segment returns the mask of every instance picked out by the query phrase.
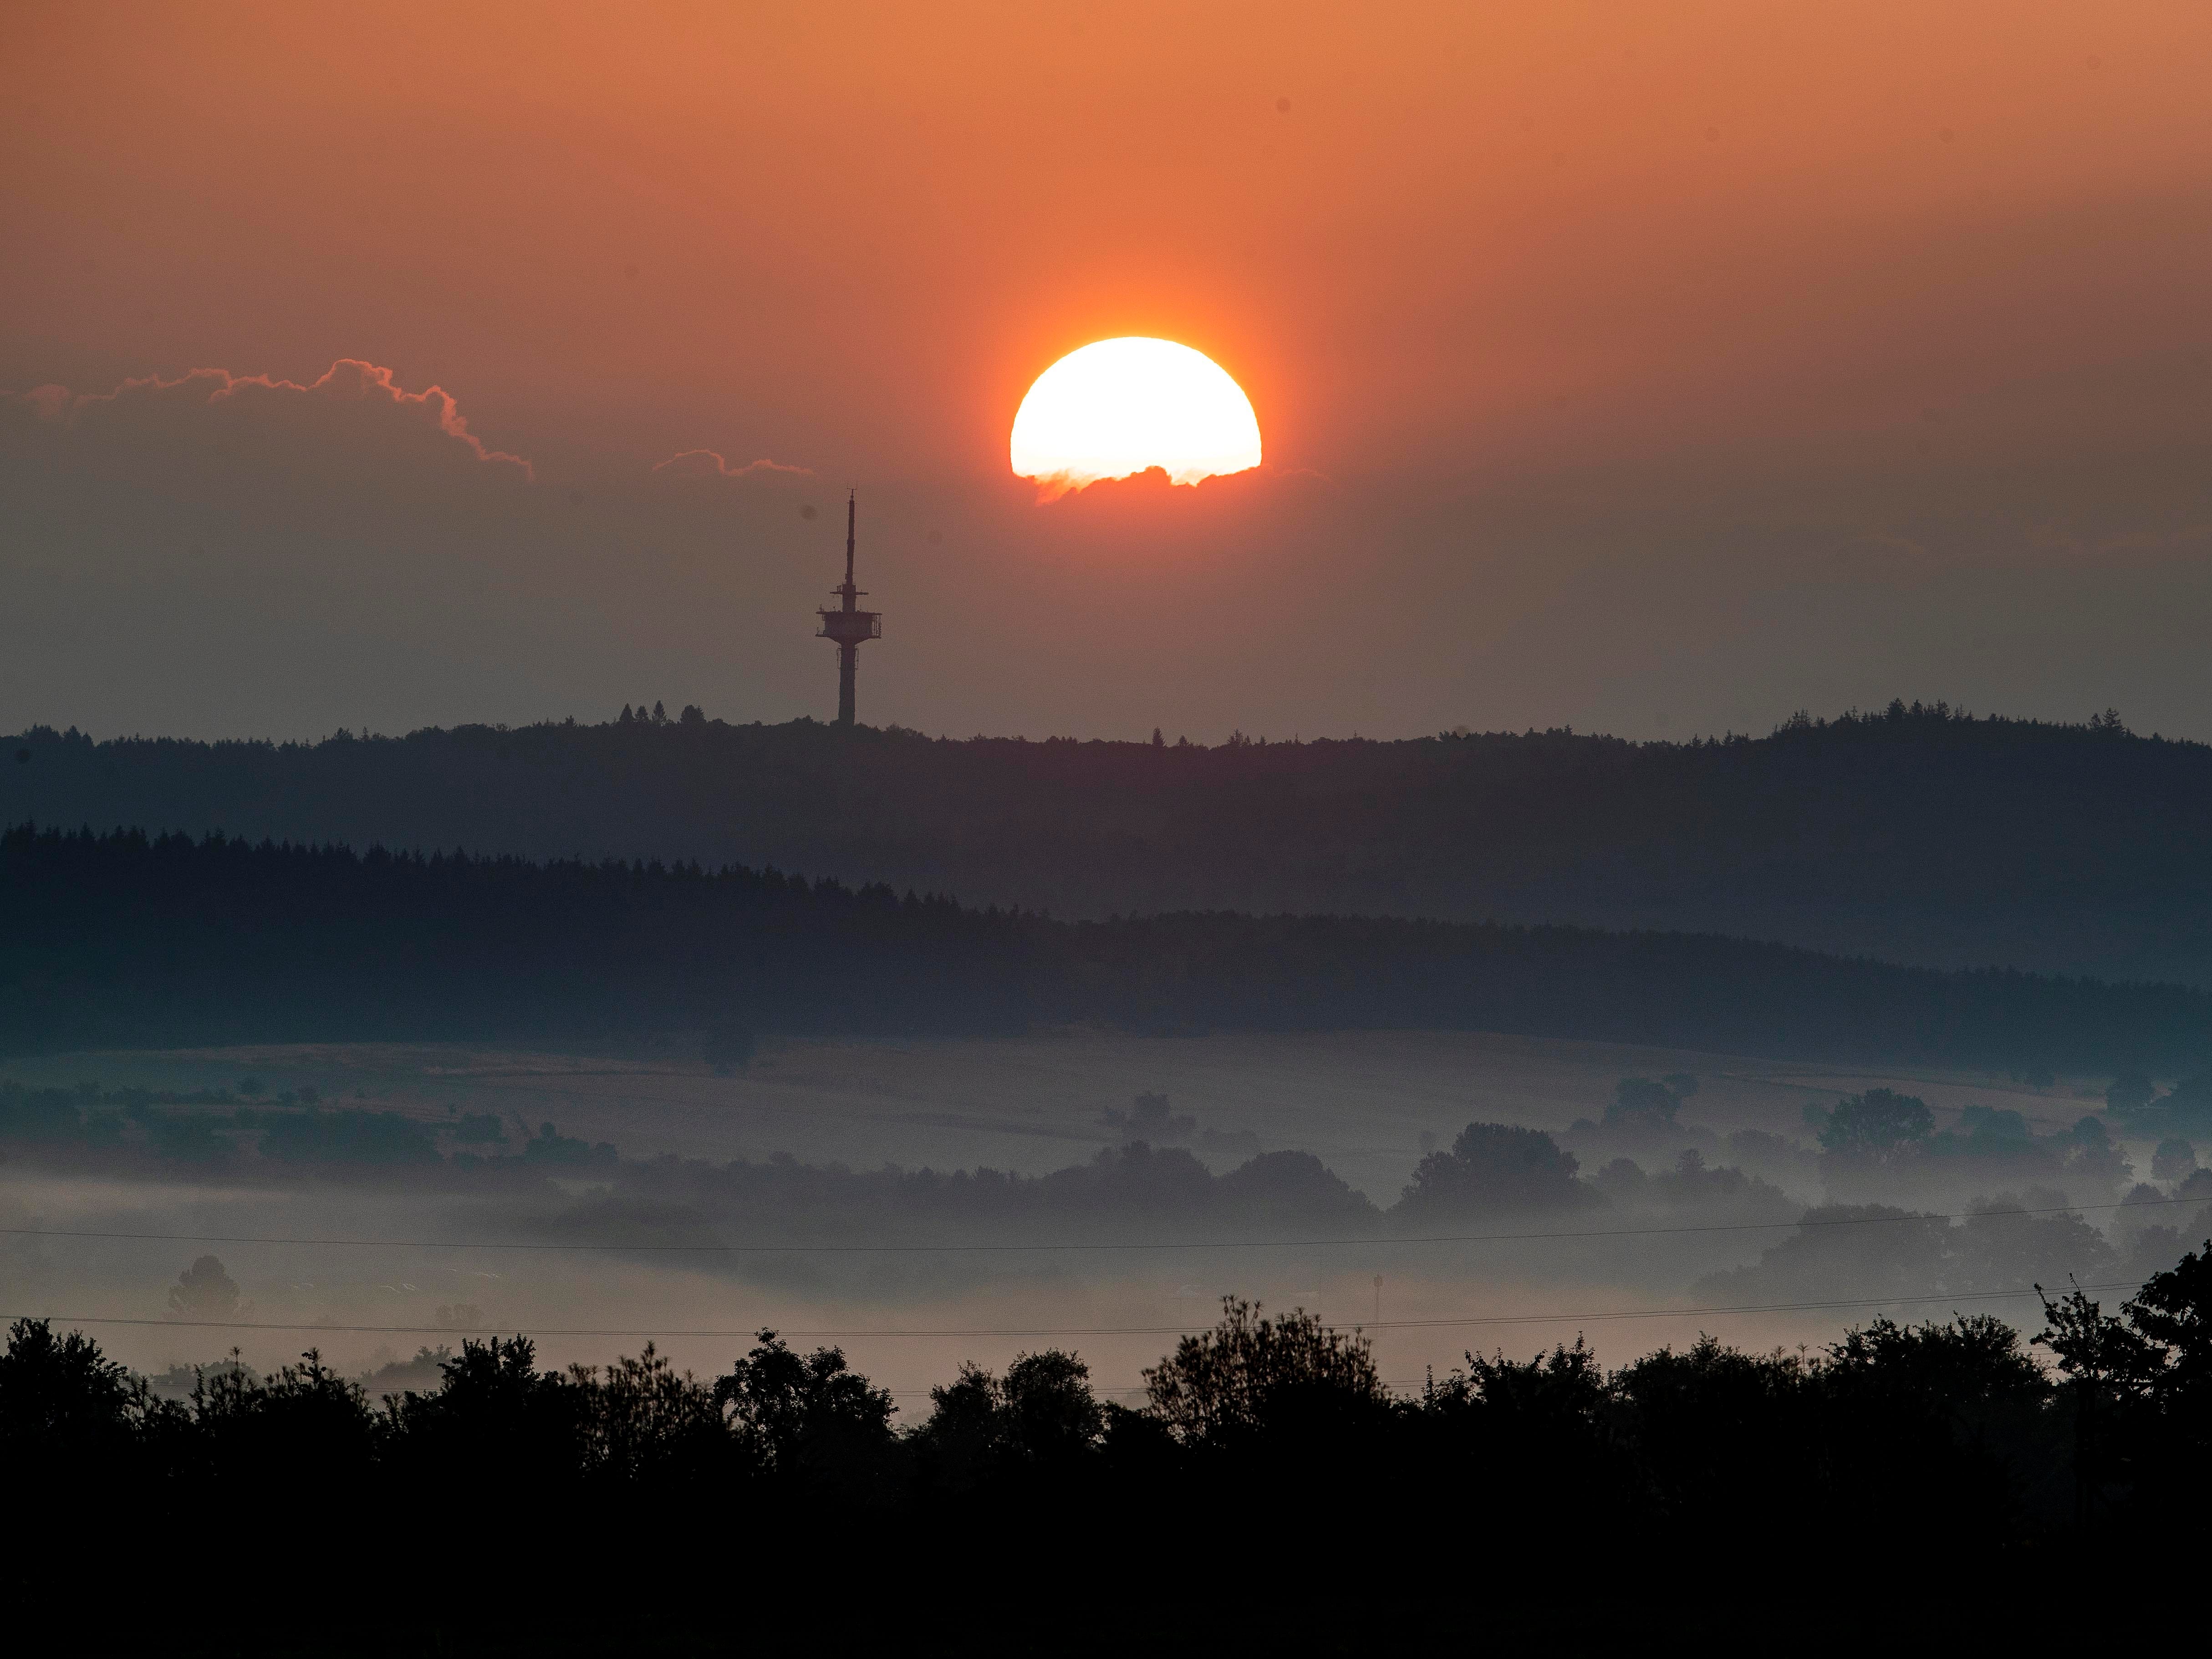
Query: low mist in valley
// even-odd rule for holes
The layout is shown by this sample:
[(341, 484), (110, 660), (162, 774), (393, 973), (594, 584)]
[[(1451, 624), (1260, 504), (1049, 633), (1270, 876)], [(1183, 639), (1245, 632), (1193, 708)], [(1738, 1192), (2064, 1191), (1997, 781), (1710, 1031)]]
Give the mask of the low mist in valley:
[(1081, 1352), (1102, 1395), (1136, 1401), (1143, 1370), (1233, 1295), (1365, 1332), (1386, 1382), (1409, 1394), (1476, 1352), (1532, 1352), (1581, 1335), (1607, 1365), (1710, 1333), (1747, 1350), (1822, 1344), (1881, 1314), (1911, 1322), (1987, 1311), (2033, 1330), (2042, 1316), (2032, 1286), (2132, 1287), (2212, 1231), (2212, 1112), (2174, 1080), (1850, 1073), (1710, 1054), (1446, 1033), (1148, 1038), (1077, 1030), (995, 1041), (757, 1043), (743, 1059), (365, 1046), (97, 1054), (9, 1063), (0, 1097), (0, 1308), (83, 1324), (108, 1351), (171, 1393), (228, 1355), (265, 1374), (312, 1346), (375, 1392), (429, 1391), (463, 1339), (529, 1331), (547, 1362), (599, 1364), (652, 1342), (679, 1365), (714, 1373), (764, 1328), (839, 1346), (916, 1421), (963, 1360), (999, 1365), (1046, 1344)]

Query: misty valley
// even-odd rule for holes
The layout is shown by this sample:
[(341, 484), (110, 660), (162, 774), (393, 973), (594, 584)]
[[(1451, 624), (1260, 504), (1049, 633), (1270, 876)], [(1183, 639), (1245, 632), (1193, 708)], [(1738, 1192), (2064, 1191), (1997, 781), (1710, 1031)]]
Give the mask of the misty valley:
[[(2212, 1277), (2212, 1091), (2203, 1079), (1859, 1067), (1471, 1032), (1133, 1035), (1074, 1026), (991, 1039), (690, 1035), (590, 1049), (361, 1042), (21, 1057), (0, 1090), (0, 1272), (12, 1324), (0, 1389), (19, 1468), (67, 1454), (104, 1469), (98, 1492), (198, 1506), (279, 1502), (294, 1459), (312, 1458), (331, 1526), (387, 1515), (428, 1480), (557, 1506), (685, 1516), (686, 1536), (594, 1534), (600, 1571), (666, 1573), (721, 1537), (806, 1582), (823, 1565), (760, 1516), (811, 1526), (994, 1526), (1011, 1504), (1062, 1515), (1060, 1534), (1106, 1549), (1164, 1504), (1233, 1487), (1285, 1522), (1255, 1517), (1222, 1560), (1304, 1560), (1317, 1538), (1288, 1516), (1347, 1500), (1425, 1517), (1401, 1565), (1478, 1550), (1547, 1583), (1564, 1569), (1525, 1535), (1600, 1508), (1614, 1525), (1686, 1526), (1750, 1570), (1775, 1544), (1746, 1514), (1779, 1491), (1815, 1506), (1790, 1548), (1829, 1547), (1875, 1524), (1902, 1547), (1923, 1523), (1889, 1513), (1895, 1490), (1927, 1493), (1963, 1559), (2187, 1508), (2203, 1417), (2190, 1375)], [(440, 1580), (414, 1589), (410, 1626), (470, 1627), (468, 1599)], [(887, 1585), (959, 1570), (951, 1543), (907, 1542)], [(471, 1546), (519, 1581), (542, 1571), (525, 1533)], [(704, 1640), (697, 1608), (671, 1602), (641, 1616), (668, 1641)], [(991, 1545), (1006, 1571), (1056, 1573), (1041, 1540)], [(1437, 1480), (1485, 1492), (1483, 1516), (1439, 1514)], [(1046, 1617), (1035, 1585), (1012, 1592), (984, 1623)], [(2111, 1418), (2090, 1452), (2075, 1422), (2092, 1385)], [(1167, 1589), (1153, 1613), (1210, 1629), (1196, 1599)]]
[[(1739, 1060), (1699, 1073), (1619, 1076), (1608, 1091), (1605, 1060), (1714, 1066), (1717, 1057), (1617, 1046), (1421, 1037), (1130, 1039), (1083, 1032), (989, 1042), (757, 1042), (743, 1065), (434, 1048), (238, 1050), (254, 1073), (210, 1087), (0, 1085), (14, 1311), (81, 1289), (106, 1301), (130, 1281), (88, 1279), (64, 1265), (94, 1243), (155, 1274), (117, 1316), (162, 1313), (155, 1245), (229, 1237), (234, 1264), (322, 1250), (315, 1273), (255, 1281), (221, 1307), (198, 1296), (166, 1310), (239, 1319), (240, 1330), (390, 1326), (398, 1334), (535, 1327), (586, 1273), (609, 1285), (608, 1309), (649, 1297), (750, 1323), (789, 1323), (794, 1307), (1069, 1304), (1070, 1297), (1151, 1316), (1199, 1294), (1304, 1295), (1310, 1309), (1370, 1329), (1409, 1374), (1450, 1353), (1469, 1292), (1519, 1318), (1509, 1289), (1604, 1313), (1605, 1301), (1729, 1313), (1761, 1339), (1832, 1323), (1835, 1297), (1868, 1306), (2009, 1297), (2033, 1308), (2033, 1284), (2131, 1285), (2173, 1265), (2195, 1231), (2212, 1225), (2212, 1090), (2194, 1078), (2111, 1099), (2054, 1081), (1823, 1075), (1820, 1068)], [(1104, 1077), (1149, 1068), (1176, 1073), (1176, 1089), (1100, 1104)], [(126, 1073), (213, 1073), (206, 1053), (109, 1056)], [(1392, 1318), (1361, 1292), (1381, 1276)], [(872, 1141), (899, 1158), (856, 1163)]]
[[(521, 1652), (635, 1638), (714, 1647), (729, 1553), (804, 1595), (757, 1613), (763, 1630), (881, 1641), (902, 1602), (988, 1559), (1007, 1588), (940, 1643), (1064, 1618), (1066, 1560), (1176, 1549), (1163, 1516), (1228, 1501), (1241, 1519), (1206, 1559), (1245, 1576), (1505, 1571), (1541, 1594), (1486, 1615), (1498, 1632), (1535, 1636), (1579, 1571), (1556, 1543), (1590, 1523), (1649, 1538), (1575, 1628), (1587, 1640), (1632, 1639), (1639, 1600), (1731, 1562), (1745, 1594), (1789, 1601), (1802, 1559), (1881, 1538), (1984, 1576), (2180, 1548), (2212, 1451), (2212, 996), (2201, 980), (2081, 974), (2176, 854), (2138, 829), (2038, 924), (2069, 971), (2018, 966), (1988, 917), (2014, 875), (1913, 866), (1928, 834), (1816, 881), (1808, 815), (1873, 767), (1893, 789), (1991, 759), (2157, 783), (2197, 811), (2197, 746), (1905, 708), (1719, 744), (1632, 749), (1556, 735), (1343, 745), (959, 745), (836, 727), (731, 728), (696, 711), (465, 738), (520, 745), (452, 798), (507, 802), (598, 764), (647, 792), (715, 779), (793, 810), (787, 775), (852, 752), (918, 801), (975, 800), (1040, 768), (1065, 791), (1122, 787), (1121, 863), (1206, 869), (1189, 837), (1266, 802), (1431, 880), (1441, 823), (1531, 768), (1573, 831), (1549, 854), (1501, 807), (1471, 855), (1543, 908), (1536, 863), (1565, 858), (1593, 909), (1571, 925), (1322, 909), (1123, 908), (1073, 917), (757, 864), (251, 839), (222, 828), (244, 780), (291, 814), (326, 812), (374, 775), (404, 799), (457, 752), (437, 737), (212, 752), (33, 734), (17, 766), (111, 793), (133, 825), (0, 830), (0, 1438), (76, 1537), (108, 1513), (308, 1515), (291, 1534), (256, 1523), (252, 1630), (312, 1627), (325, 1557), (355, 1533), (399, 1534), (431, 1491), (581, 1519), (582, 1534), (453, 1520), (475, 1569), (414, 1576), (404, 1601), (311, 1638), (315, 1650), (488, 1639)], [(1360, 1614), (1274, 1602), (1242, 1614), (1170, 1573), (1052, 1646), (1358, 1645)], [(842, 848), (950, 868), (988, 840), (921, 811)], [(900, 1539), (871, 1599), (842, 1601), (823, 1540), (862, 1528)], [(1652, 926), (1664, 915), (1717, 923), (1713, 877), (1798, 917), (1784, 936)], [(1112, 861), (1002, 802), (993, 834), (1048, 849), (1069, 881), (1109, 878)], [(1833, 949), (1838, 916), (1874, 927), (1887, 904), (1931, 921), (1892, 958)], [(1685, 851), (1730, 789), (1762, 803), (1722, 850)], [(1456, 1628), (1449, 1601), (1398, 1601), (1391, 1628), (1429, 1638)], [(1303, 875), (1257, 832), (1245, 856), (1294, 884)], [(694, 1588), (653, 1600), (622, 1587), (671, 1575)], [(1622, 789), (1652, 810), (1615, 823)]]

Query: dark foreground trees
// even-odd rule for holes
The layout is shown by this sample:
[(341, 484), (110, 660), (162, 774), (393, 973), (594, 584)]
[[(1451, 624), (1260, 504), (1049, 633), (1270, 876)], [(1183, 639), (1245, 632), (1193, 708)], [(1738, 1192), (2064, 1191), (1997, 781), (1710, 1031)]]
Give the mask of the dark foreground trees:
[[(1833, 1598), (1832, 1563), (1878, 1562), (1891, 1606), (1917, 1582), (2013, 1575), (2026, 1607), (2040, 1562), (2079, 1570), (2091, 1548), (2149, 1572), (2197, 1534), (2212, 1383), (2212, 1242), (2111, 1316), (2078, 1295), (2051, 1304), (2047, 1371), (2006, 1324), (1977, 1315), (1912, 1328), (1880, 1319), (1817, 1352), (1746, 1353), (1708, 1339), (1605, 1372), (1581, 1341), (1526, 1360), (1479, 1355), (1409, 1398), (1384, 1389), (1364, 1339), (1236, 1300), (1148, 1372), (1142, 1408), (1099, 1402), (1077, 1355), (1024, 1353), (1001, 1375), (965, 1365), (911, 1430), (895, 1428), (893, 1401), (830, 1347), (800, 1354), (769, 1331), (720, 1378), (678, 1371), (652, 1349), (608, 1367), (542, 1371), (527, 1338), (465, 1342), (434, 1389), (374, 1405), (313, 1353), (264, 1381), (238, 1365), (210, 1369), (187, 1404), (161, 1401), (81, 1335), (20, 1320), (0, 1360), (0, 1446), (17, 1511), (40, 1522), (6, 1559), (6, 1593), (21, 1607), (96, 1589), (128, 1568), (132, 1599), (171, 1650), (259, 1648), (262, 1626), (317, 1633), (300, 1651), (434, 1650), (432, 1636), (489, 1651), (567, 1651), (616, 1638), (704, 1650), (801, 1622), (935, 1652), (1026, 1630), (1024, 1650), (1100, 1650), (1140, 1636), (1155, 1650), (1339, 1647), (1364, 1630), (1341, 1604), (1304, 1606), (1328, 1582), (1394, 1571), (1393, 1621), (1447, 1633), (1480, 1610), (1492, 1634), (1626, 1630), (1637, 1599), (1697, 1583), (1738, 1601)], [(1279, 1599), (1233, 1613), (1241, 1583), (1277, 1583)]]

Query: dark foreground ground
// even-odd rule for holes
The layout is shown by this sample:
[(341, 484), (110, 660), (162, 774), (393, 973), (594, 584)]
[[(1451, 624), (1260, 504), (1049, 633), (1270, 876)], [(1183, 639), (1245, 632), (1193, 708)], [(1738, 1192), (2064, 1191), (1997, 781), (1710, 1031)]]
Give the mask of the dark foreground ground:
[(19, 1321), (0, 1359), (0, 1443), (18, 1498), (39, 1517), (5, 1558), (5, 1594), (27, 1623), (73, 1619), (87, 1641), (186, 1652), (749, 1651), (771, 1645), (951, 1650), (1370, 1651), (1379, 1643), (1856, 1647), (1897, 1636), (1987, 1644), (2126, 1624), (2145, 1635), (2193, 1620), (2212, 1441), (2212, 1243), (2109, 1311), (2077, 1292), (2051, 1298), (2033, 1346), (1990, 1318), (1854, 1328), (1820, 1352), (1747, 1355), (1707, 1340), (1604, 1372), (1578, 1342), (1525, 1361), (1478, 1356), (1410, 1396), (1389, 1394), (1358, 1337), (1235, 1303), (1150, 1370), (1141, 1409), (1099, 1404), (1079, 1359), (1051, 1349), (945, 1379), (917, 1429), (893, 1432), (890, 1399), (830, 1348), (799, 1354), (768, 1332), (721, 1376), (678, 1374), (650, 1350), (605, 1368), (542, 1372), (524, 1339), (467, 1344), (435, 1387), (377, 1409), (311, 1353), (272, 1377), (211, 1367), (185, 1403), (156, 1401), (79, 1335)]

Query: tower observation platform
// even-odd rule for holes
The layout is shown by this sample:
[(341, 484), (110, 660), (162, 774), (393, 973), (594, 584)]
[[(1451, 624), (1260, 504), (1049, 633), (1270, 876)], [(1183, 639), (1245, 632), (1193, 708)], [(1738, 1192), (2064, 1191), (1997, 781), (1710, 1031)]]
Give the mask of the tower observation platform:
[(848, 532), (845, 581), (832, 591), (841, 602), (838, 609), (823, 608), (817, 612), (821, 623), (816, 635), (836, 641), (839, 649), (840, 683), (838, 725), (848, 727), (854, 722), (857, 651), (863, 641), (881, 637), (881, 613), (858, 609), (856, 600), (865, 593), (856, 587), (854, 579), (854, 547), (855, 494), (848, 494)]

